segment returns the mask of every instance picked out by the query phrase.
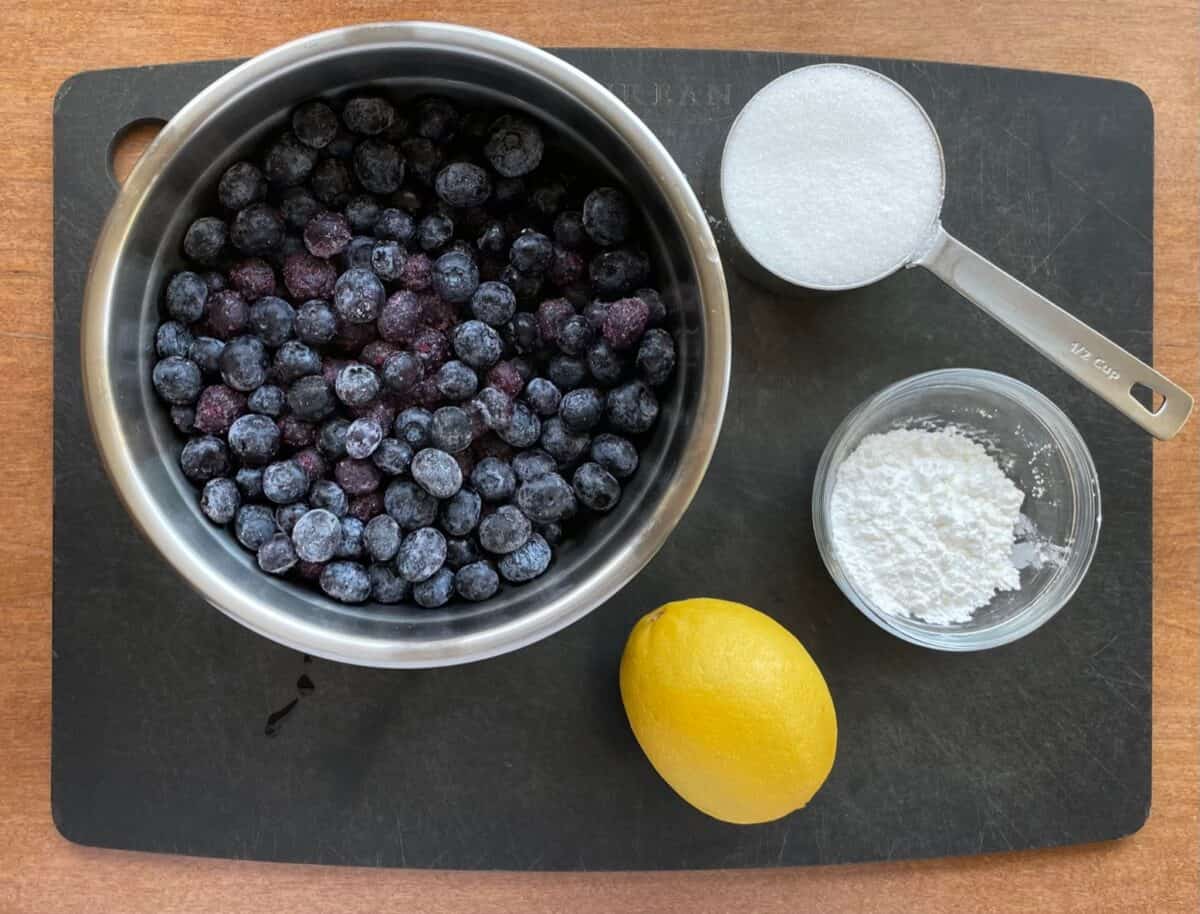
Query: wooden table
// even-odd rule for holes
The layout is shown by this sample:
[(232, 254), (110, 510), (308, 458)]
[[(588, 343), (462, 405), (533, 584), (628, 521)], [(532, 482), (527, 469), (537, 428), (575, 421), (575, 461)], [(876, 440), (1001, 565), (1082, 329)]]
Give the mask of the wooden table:
[(966, 859), (782, 870), (655, 874), (491, 874), (333, 868), (224, 861), (93, 850), (66, 843), (51, 822), (49, 792), (51, 519), (51, 104), (57, 85), (77, 70), (193, 59), (247, 56), (302, 34), (356, 21), (449, 17), (542, 44), (752, 48), (930, 59), (1060, 71), (1131, 80), (1148, 92), (1156, 111), (1155, 360), (1158, 367), (1194, 393), (1200, 393), (1200, 322), (1198, 318), (1200, 67), (1196, 3), (1180, 0), (721, 0), (673, 5), (635, 0), (589, 6), (574, 0), (462, 0), (458, 3), (297, 2), (266, 4), (187, 0), (153, 4), (27, 0), (10, 6), (0, 23), (0, 82), (6, 143), (0, 179), (0, 403), (0, 514), (6, 534), (0, 541), (0, 675), (0, 910), (24, 912), (337, 911), (647, 911), (961, 911), (991, 910), (1195, 912), (1200, 898), (1198, 668), (1200, 637), (1196, 608), (1200, 562), (1200, 420), (1175, 442), (1155, 446), (1154, 802), (1149, 822), (1136, 836), (1109, 844)]

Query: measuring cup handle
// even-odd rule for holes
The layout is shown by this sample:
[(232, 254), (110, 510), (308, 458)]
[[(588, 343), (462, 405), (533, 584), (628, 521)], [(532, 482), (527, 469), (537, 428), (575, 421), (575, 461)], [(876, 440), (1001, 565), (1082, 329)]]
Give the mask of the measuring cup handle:
[[(940, 228), (930, 247), (913, 265), (922, 265), (1152, 435), (1163, 440), (1170, 439), (1185, 425), (1194, 404), (1190, 395), (1160, 373), (972, 250)], [(1138, 385), (1150, 389), (1164, 399), (1157, 409), (1148, 408), (1132, 395)]]

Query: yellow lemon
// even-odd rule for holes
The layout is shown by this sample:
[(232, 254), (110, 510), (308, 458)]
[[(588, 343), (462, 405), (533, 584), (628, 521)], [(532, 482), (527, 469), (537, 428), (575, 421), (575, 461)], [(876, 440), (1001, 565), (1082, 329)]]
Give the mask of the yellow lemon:
[(827, 778), (836, 755), (837, 725), (832, 698), (821, 672), (800, 642), (770, 617), (745, 605), (717, 599), (693, 599), (664, 605), (643, 617), (631, 632), (620, 665), (621, 696), (635, 736), (655, 769), (682, 798), (710, 816), (732, 823), (749, 824), (774, 820), (806, 805)]

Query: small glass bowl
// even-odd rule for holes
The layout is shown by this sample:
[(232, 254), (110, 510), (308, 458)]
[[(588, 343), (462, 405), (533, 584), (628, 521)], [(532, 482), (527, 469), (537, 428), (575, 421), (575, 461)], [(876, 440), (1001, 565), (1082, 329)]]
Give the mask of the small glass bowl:
[[(842, 422), (827, 444), (817, 470), (813, 495), (813, 518), (817, 545), (828, 570), (846, 597), (877, 625), (911, 643), (946, 651), (982, 650), (1005, 644), (1027, 635), (1051, 618), (1073, 595), (1088, 570), (1097, 545), (1101, 521), (1099, 486), (1095, 466), (1078, 430), (1056, 405), (1028, 385), (998, 373), (971, 369), (947, 369), (917, 375), (890, 386), (862, 403)], [(830, 505), (839, 467), (866, 436), (907, 427), (935, 429), (952, 425), (983, 445), (1026, 496), (1021, 511), (1024, 519), (1018, 527), (1013, 559), (1021, 566), (1019, 590), (1000, 592), (966, 623), (936, 624), (883, 612), (855, 587), (840, 563), (830, 527)]]

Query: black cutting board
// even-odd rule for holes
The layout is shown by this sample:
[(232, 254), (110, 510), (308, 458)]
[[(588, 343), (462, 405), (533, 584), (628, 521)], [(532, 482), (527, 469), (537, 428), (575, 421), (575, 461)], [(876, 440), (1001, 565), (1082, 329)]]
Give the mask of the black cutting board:
[[(773, 298), (730, 273), (735, 369), (723, 437), (701, 493), (660, 556), (615, 599), (566, 631), (514, 654), (461, 668), (414, 672), (379, 671), (310, 660), (244, 630), (204, 603), (135, 532), (99, 466), (80, 395), (78, 320), (88, 256), (114, 192), (105, 151), (122, 126), (142, 118), (165, 118), (232, 64), (221, 62), (85, 73), (65, 83), (55, 103), (55, 459), (52, 782), (54, 819), (66, 837), (88, 845), (240, 858), (444, 868), (627, 869), (773, 866), (974, 853), (1115, 838), (1140, 828), (1150, 804), (1151, 616), (1151, 448), (1150, 439), (918, 269), (857, 292), (800, 304)], [(879, 630), (845, 602), (825, 573), (813, 543), (808, 502), (817, 457), (836, 423), (865, 396), (909, 374), (947, 366), (972, 366), (1010, 373), (1052, 396), (1078, 424), (1097, 461), (1104, 499), (1104, 527), (1093, 569), (1073, 601), (1050, 623), (1021, 642), (983, 654), (945, 655), (910, 646)], [(945, 219), (948, 229), (1145, 359), (1152, 355), (1152, 109), (1145, 95), (1129, 84), (1056, 75), (924, 63), (866, 60), (904, 85), (926, 106), (941, 133), (949, 172)], [(659, 779), (635, 745), (619, 703), (615, 667), (634, 619), (665, 600), (699, 594), (741, 599), (777, 617), (803, 640), (827, 676), (838, 710), (841, 743), (832, 776), (808, 809), (775, 823), (747, 829), (718, 823), (689, 808)], [(753, 91), (786, 69), (825, 59), (803, 55), (696, 51), (568, 50), (560, 54), (612, 87), (660, 135), (710, 207), (722, 138)]]

